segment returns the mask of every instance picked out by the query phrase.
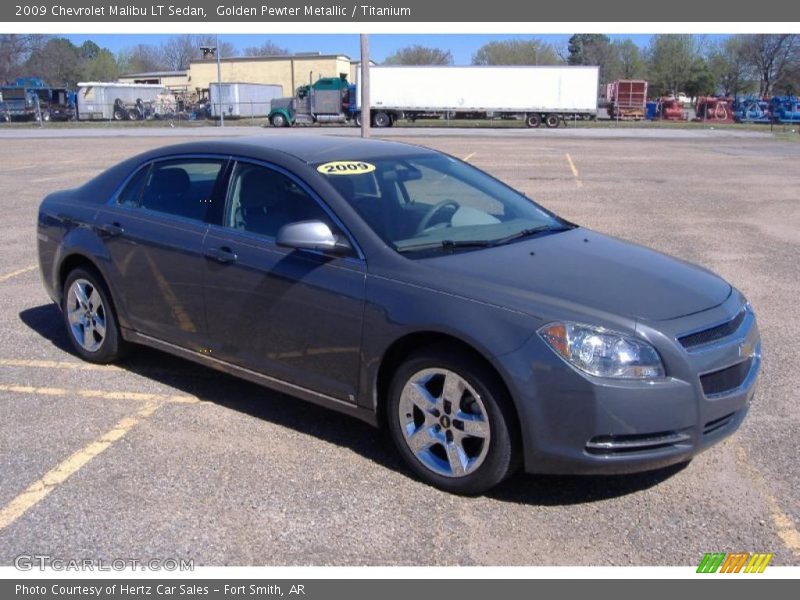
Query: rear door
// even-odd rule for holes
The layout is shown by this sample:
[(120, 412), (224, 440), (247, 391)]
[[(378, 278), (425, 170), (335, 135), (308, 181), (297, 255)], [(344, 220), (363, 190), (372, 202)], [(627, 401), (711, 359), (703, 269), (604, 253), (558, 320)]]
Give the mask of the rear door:
[(346, 235), (341, 225), (304, 184), (280, 168), (241, 161), (233, 167), (228, 186), (228, 199), (222, 226), (211, 225), (205, 240), (205, 292), (211, 352), (218, 358), (311, 390), (350, 402), (355, 401), (359, 371), (361, 332), (365, 292), (365, 262), (356, 255), (343, 257), (302, 250), (293, 250), (276, 246), (275, 235), (284, 224), (306, 220), (323, 220), (337, 233)]
[(225, 199), (218, 186), (228, 160), (215, 157), (189, 157), (157, 161), (144, 167), (133, 176), (118, 196), (97, 214), (95, 225), (107, 248), (117, 299), (122, 303), (129, 327), (141, 333), (185, 347), (197, 350), (205, 348), (207, 336), (202, 288), (203, 266), (203, 240), (208, 228), (206, 217)]

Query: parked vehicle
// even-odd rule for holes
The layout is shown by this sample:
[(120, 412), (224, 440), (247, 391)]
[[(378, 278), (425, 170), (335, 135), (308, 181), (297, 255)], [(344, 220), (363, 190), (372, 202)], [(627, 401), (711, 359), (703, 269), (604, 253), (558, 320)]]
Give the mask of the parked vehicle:
[(682, 462), (734, 432), (746, 415), (760, 365), (760, 339), (754, 312), (740, 292), (707, 270), (570, 223), (469, 164), (420, 146), (336, 137), (271, 136), (264, 138), (200, 141), (150, 151), (119, 164), (78, 188), (49, 194), (40, 205), (37, 232), (39, 263), (46, 291), (60, 307), (74, 352), (92, 363), (118, 360), (132, 342), (154, 347), (385, 427), (411, 469), (423, 480), (454, 493), (481, 493), (522, 467), (534, 473), (617, 473), (646, 470)]
[[(376, 127), (388, 127), (403, 119), (413, 120), (435, 116), (463, 119), (512, 118), (524, 119), (528, 126), (537, 127), (543, 123), (549, 127), (556, 127), (566, 119), (595, 119), (597, 114), (598, 68), (577, 66), (561, 67), (536, 67), (504, 66), (500, 67), (412, 66), (372, 66), (370, 70), (371, 123)], [(352, 122), (359, 125), (361, 112), (359, 84), (351, 86), (343, 78), (326, 78), (299, 89), (294, 97), (275, 100), (270, 116), (274, 126), (283, 126), (298, 123)]]
[(38, 95), (32, 90), (28, 88), (14, 85), (15, 86), (4, 86), (0, 87), (0, 116), (3, 121), (22, 120), (37, 120), (48, 113), (42, 113)]
[(210, 117), (218, 119), (221, 111), (225, 118), (240, 118), (267, 117), (271, 110), (271, 103), (274, 98), (280, 98), (283, 88), (279, 85), (272, 85), (235, 82), (237, 83), (211, 83), (209, 89), (209, 99)]
[(78, 82), (77, 103), (78, 120), (137, 120), (146, 118), (154, 113), (153, 105), (159, 95), (167, 94), (168, 90), (163, 86), (155, 84), (140, 84), (97, 82)]
[(647, 98), (648, 82), (643, 80), (618, 80), (606, 85), (606, 105), (610, 118), (622, 120), (641, 120), (647, 117)]

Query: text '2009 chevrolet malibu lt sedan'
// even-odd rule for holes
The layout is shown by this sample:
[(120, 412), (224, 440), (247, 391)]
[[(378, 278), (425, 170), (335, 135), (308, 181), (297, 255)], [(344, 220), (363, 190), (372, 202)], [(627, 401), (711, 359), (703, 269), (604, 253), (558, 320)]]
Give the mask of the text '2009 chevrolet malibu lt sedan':
[(521, 466), (530, 473), (619, 473), (640, 471), (682, 462), (733, 432), (743, 420), (753, 394), (760, 361), (760, 339), (753, 310), (739, 292), (710, 271), (569, 223), (480, 170), (439, 152), (404, 144), (339, 138), (278, 138), (188, 143), (151, 151), (117, 165), (77, 189), (52, 193), (42, 202), (38, 220), (39, 259), (45, 287), (61, 308), (74, 350), (86, 360), (103, 363), (118, 359), (131, 343), (152, 346), (385, 427), (408, 465), (423, 480), (454, 493), (481, 493)]

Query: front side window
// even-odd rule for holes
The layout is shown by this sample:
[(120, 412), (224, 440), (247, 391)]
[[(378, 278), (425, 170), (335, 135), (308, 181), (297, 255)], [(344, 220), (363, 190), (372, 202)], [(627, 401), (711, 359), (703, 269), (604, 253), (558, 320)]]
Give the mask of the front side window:
[(141, 195), (140, 206), (155, 211), (200, 221), (204, 220), (212, 201), (215, 184), (224, 163), (222, 159), (179, 159), (155, 163), (150, 170), (147, 182)]
[(318, 169), (382, 239), (399, 252), (408, 252), (420, 249), (492, 246), (542, 232), (558, 231), (571, 227), (566, 222), (551, 214), (526, 197), (475, 168), (445, 155), (423, 155), (370, 160), (358, 163), (368, 167), (338, 174), (320, 164)]
[(229, 187), (229, 198), (225, 226), (274, 238), (282, 227), (287, 224), (302, 221), (317, 220), (328, 224), (335, 233), (336, 229), (326, 211), (293, 180), (287, 176), (273, 169), (255, 164), (237, 163), (234, 169)]

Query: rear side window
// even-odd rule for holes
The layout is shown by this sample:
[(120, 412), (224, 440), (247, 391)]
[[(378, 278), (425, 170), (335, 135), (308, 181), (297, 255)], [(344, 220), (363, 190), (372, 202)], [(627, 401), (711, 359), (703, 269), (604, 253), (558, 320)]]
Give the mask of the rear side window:
[(129, 207), (137, 207), (139, 204), (140, 197), (150, 169), (150, 164), (139, 170), (127, 183), (117, 197), (118, 204)]
[(155, 163), (150, 171), (141, 196), (140, 204), (143, 208), (200, 221), (204, 219), (211, 203), (216, 182), (222, 168), (224, 161), (220, 159), (186, 159)]

